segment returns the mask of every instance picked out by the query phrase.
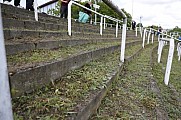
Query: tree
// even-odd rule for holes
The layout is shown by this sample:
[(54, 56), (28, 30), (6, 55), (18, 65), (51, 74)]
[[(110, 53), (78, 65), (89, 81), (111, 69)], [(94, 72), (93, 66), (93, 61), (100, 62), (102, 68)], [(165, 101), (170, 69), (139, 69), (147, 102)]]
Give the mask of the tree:
[[(99, 11), (98, 9), (97, 11), (102, 14), (110, 16), (120, 20), (124, 19), (121, 17), (123, 16), (120, 16), (109, 7), (103, 2), (101, 0), (97, 3), (100, 7)], [(78, 15), (79, 11), (80, 11), (84, 9), (77, 7), (79, 6), (73, 5), (72, 8), (72, 18), (74, 19), (78, 19)], [(53, 9), (48, 10), (48, 14), (49, 13), (56, 16), (60, 16), (60, 2), (58, 2), (57, 6)], [(127, 20), (127, 26), (130, 27), (131, 25), (132, 16), (123, 9), (121, 10), (126, 14), (128, 22)], [(105, 21), (111, 24), (115, 23), (111, 20), (109, 20)], [(83, 5), (87, 2), (78, 2)], [(100, 17), (99, 16), (97, 20), (100, 21)], [(92, 3), (94, 3), (94, 0), (92, 0)], [(91, 15), (94, 16), (94, 14)]]

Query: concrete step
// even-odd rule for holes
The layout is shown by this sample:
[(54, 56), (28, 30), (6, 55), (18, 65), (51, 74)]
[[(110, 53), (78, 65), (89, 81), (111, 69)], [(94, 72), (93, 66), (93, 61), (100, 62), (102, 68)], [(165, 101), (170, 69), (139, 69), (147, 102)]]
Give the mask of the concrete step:
[(98, 43), (105, 42), (103, 43), (110, 42), (115, 42), (115, 41), (119, 42), (121, 41), (120, 38), (101, 38), (97, 39), (93, 38), (91, 39), (79, 38), (77, 39), (64, 39), (54, 40), (56, 39), (52, 40), (48, 39), (47, 40), (43, 39), (44, 40), (26, 41), (13, 41), (13, 42), (11, 41), (10, 43), (6, 43), (6, 54), (9, 55), (17, 54), (18, 53), (32, 50), (45, 49), (56, 49), (61, 47), (72, 46), (87, 44), (94, 43)]
[[(17, 90), (15, 96), (19, 96), (20, 95), (26, 91), (29, 92), (33, 90), (34, 90), (34, 86), (39, 80), (43, 83), (40, 83), (39, 87), (44, 85), (50, 82), (50, 80), (55, 80), (59, 78), (67, 72), (76, 68), (78, 68), (89, 62), (94, 59), (98, 58), (105, 54), (111, 53), (116, 50), (117, 50), (121, 47), (120, 46), (119, 42), (118, 45), (112, 45), (118, 43), (110, 43), (100, 44), (96, 44), (92, 46), (92, 44), (88, 45), (78, 46), (66, 48), (60, 48), (56, 50), (41, 50), (31, 51), (24, 53), (11, 56), (8, 56), (8, 65), (9, 75), (12, 86), (13, 89)], [(133, 42), (127, 43), (127, 46), (135, 44), (140, 44), (140, 41), (137, 41)]]
[[(7, 18), (3, 18), (3, 28), (6, 29), (18, 29), (35, 30), (48, 30), (53, 31), (62, 30), (67, 31), (67, 21), (61, 21), (56, 23), (48, 22), (35, 21), (27, 20), (22, 20)], [(89, 32), (98, 33), (100, 32), (100, 28), (97, 27), (93, 25), (89, 25), (88, 23), (88, 25), (79, 23), (76, 23), (72, 24), (72, 31), (83, 32)], [(115, 34), (115, 29), (105, 29), (104, 31), (103, 29), (103, 34), (108, 34), (106, 33), (112, 34), (110, 33)], [(121, 32), (120, 30), (118, 34), (121, 34)]]
[[(26, 37), (37, 37), (44, 38), (59, 37), (63, 39), (66, 38), (70, 38), (70, 37), (67, 32), (68, 31), (53, 31), (37, 30), (27, 30), (21, 29), (23, 30), (18, 29), (20, 30), (14, 29), (4, 29), (4, 38), (8, 41), (9, 41), (15, 38), (21, 39), (24, 38), (26, 39)], [(111, 38), (115, 38), (115, 35), (113, 34), (105, 34), (101, 35), (98, 33), (82, 32), (72, 32), (71, 38), (72, 37), (76, 37), (76, 38), (78, 37), (83, 38), (81, 37), (90, 38), (106, 38), (104, 37)]]
[[(33, 93), (26, 96), (20, 97), (14, 100), (13, 108), (16, 113), (17, 118), (29, 119), (30, 117), (33, 119), (38, 116), (39, 116), (40, 119), (44, 119), (49, 117), (51, 119), (73, 119), (80, 113), (78, 112), (84, 111), (85, 106), (90, 106), (89, 102), (90, 103), (93, 103), (97, 101), (92, 102), (96, 95), (100, 93), (102, 89), (106, 89), (106, 86), (109, 81), (111, 76), (114, 75), (114, 70), (118, 67), (119, 63), (119, 57), (120, 53), (116, 51), (116, 52), (108, 54), (105, 56), (95, 61), (93, 61), (88, 64), (87, 64), (81, 68), (68, 73), (61, 78), (61, 80), (53, 82), (53, 85), (48, 86)], [(133, 54), (137, 50), (133, 49), (129, 54), (129, 55)], [(28, 116), (27, 114), (27, 107), (29, 110)], [(44, 106), (44, 108), (39, 111), (42, 106)], [(50, 111), (54, 111), (52, 116)], [(20, 106), (20, 104), (23, 104), (24, 106)], [(44, 103), (45, 102), (48, 104), (44, 105)], [(53, 106), (57, 104), (57, 107)], [(39, 104), (37, 106), (37, 103), (41, 103)], [(43, 82), (38, 82), (41, 83)]]

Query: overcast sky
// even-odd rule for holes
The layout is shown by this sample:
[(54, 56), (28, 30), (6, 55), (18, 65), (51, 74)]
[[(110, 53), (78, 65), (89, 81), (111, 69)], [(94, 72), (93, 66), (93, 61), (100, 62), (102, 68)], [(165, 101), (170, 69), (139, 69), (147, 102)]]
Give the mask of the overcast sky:
[(133, 18), (137, 23), (140, 22), (140, 17), (142, 17), (141, 20), (144, 26), (152, 25), (160, 25), (164, 28), (173, 28), (176, 26), (181, 27), (181, 14), (180, 10), (181, 6), (181, 0), (112, 0), (118, 7), (123, 8), (129, 13), (133, 16)]
[[(143, 26), (157, 25), (161, 25), (164, 28), (173, 28), (176, 26), (181, 27), (181, 5), (181, 0), (112, 0), (112, 2), (116, 4), (119, 8), (123, 8), (129, 13), (133, 16), (133, 21), (134, 19), (137, 23), (140, 22), (140, 18), (141, 16), (141, 21), (143, 24)], [(38, 5), (40, 5), (49, 1), (51, 0), (38, 0)], [(24, 6), (25, 8), (25, 1), (27, 0), (21, 0), (21, 6)]]

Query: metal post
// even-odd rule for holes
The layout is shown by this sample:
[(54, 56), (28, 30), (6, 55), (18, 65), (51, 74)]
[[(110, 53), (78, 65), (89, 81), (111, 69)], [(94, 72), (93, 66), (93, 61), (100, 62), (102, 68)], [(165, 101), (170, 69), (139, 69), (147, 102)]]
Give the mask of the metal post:
[(1, 4), (0, 7), (0, 60), (1, 58), (0, 63), (0, 120), (13, 120), (13, 115), (12, 110), (11, 99), (9, 83), (8, 76), (7, 64), (6, 60), (6, 56), (4, 40), (3, 27), (2, 23), (1, 10)]
[(37, 0), (34, 0), (34, 8), (35, 20), (38, 21), (38, 12), (37, 8), (38, 4), (37, 5)]
[(170, 74), (172, 63), (174, 51), (174, 39), (170, 39), (170, 43), (169, 52), (168, 56), (166, 69), (164, 82), (166, 86), (167, 84), (168, 86)]
[(142, 26), (141, 22), (142, 16), (140, 16), (140, 23), (139, 28), (140, 26), (140, 32), (142, 38), (142, 28), (141, 24)]
[(72, 1), (70, 1), (68, 5), (68, 35), (71, 36), (71, 11)]
[(142, 47), (144, 48), (145, 41), (146, 33), (146, 28), (144, 29), (143, 40)]
[(117, 20), (116, 27), (116, 39), (118, 36), (118, 22)]
[(178, 58), (178, 61), (180, 61), (181, 55), (181, 44), (180, 41), (177, 45)]
[(160, 40), (159, 42), (158, 51), (158, 63), (160, 63), (162, 51), (164, 46), (164, 41)]
[(100, 35), (102, 35), (103, 23), (103, 16), (101, 16), (100, 29)]
[[(95, 14), (95, 26), (97, 23), (97, 14)], [(97, 1), (95, 0), (93, 1), (95, 1), (95, 5), (97, 5)], [(98, 9), (95, 7), (95, 12), (98, 12), (96, 10)]]
[(152, 45), (154, 41), (154, 33), (152, 33)]
[(160, 41), (160, 34), (158, 34), (158, 41)]
[(126, 32), (127, 22), (127, 18), (125, 18), (124, 21), (122, 32), (122, 37), (121, 48), (121, 52), (120, 61), (123, 62), (124, 62), (125, 49), (126, 37)]
[(137, 36), (138, 32), (137, 34), (138, 30), (138, 27), (136, 27), (136, 31), (135, 35), (137, 38)]
[(106, 18), (104, 16), (104, 30), (106, 27)]
[(150, 37), (151, 33), (151, 27), (148, 34), (148, 37), (147, 44), (149, 44)]

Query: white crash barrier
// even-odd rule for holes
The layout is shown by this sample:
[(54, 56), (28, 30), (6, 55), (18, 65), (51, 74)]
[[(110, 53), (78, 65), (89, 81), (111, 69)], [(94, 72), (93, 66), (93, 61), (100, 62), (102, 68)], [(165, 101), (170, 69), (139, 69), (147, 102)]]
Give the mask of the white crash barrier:
[(143, 40), (142, 47), (144, 48), (145, 43), (146, 33), (147, 29), (145, 27), (143, 35)]
[(170, 39), (170, 44), (168, 56), (166, 69), (165, 74), (164, 81), (165, 85), (168, 85), (169, 81), (170, 73), (173, 59), (174, 49), (174, 39)]
[(150, 36), (152, 31), (151, 27), (150, 30), (148, 32), (148, 37), (147, 44), (149, 44), (150, 40)]
[(178, 41), (177, 47), (178, 57), (178, 61), (180, 61), (181, 55), (181, 40), (179, 43)]
[[(165, 44), (166, 46), (166, 41), (165, 40), (167, 39), (162, 40), (164, 39), (160, 39), (158, 47), (158, 63), (160, 63), (162, 51)], [(167, 40), (169, 40), (168, 38)]]

